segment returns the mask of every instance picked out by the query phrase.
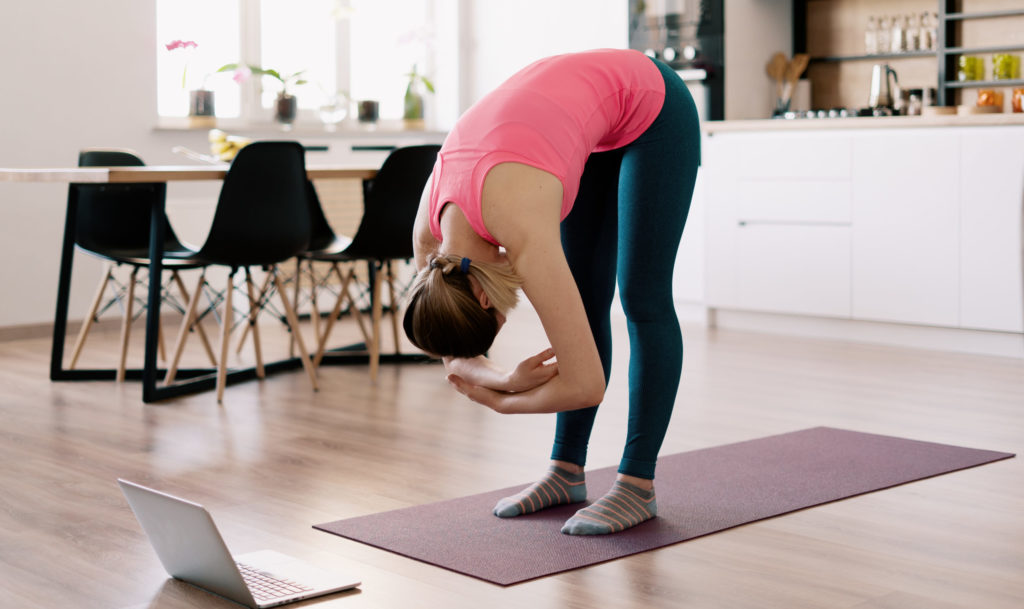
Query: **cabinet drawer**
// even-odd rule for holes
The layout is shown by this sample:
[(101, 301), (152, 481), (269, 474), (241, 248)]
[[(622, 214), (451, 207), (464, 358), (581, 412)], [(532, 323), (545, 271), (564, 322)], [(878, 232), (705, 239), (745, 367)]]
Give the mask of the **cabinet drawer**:
[(852, 140), (849, 135), (832, 133), (772, 133), (717, 134), (709, 139), (712, 145), (708, 157), (726, 160), (735, 178), (784, 179), (792, 178), (811, 179), (847, 179), (851, 176), (852, 158)]
[(736, 305), (746, 309), (785, 313), (840, 317), (850, 317), (850, 227), (843, 226), (754, 225), (739, 227), (736, 232)]
[(850, 182), (843, 180), (811, 180), (789, 181), (753, 179), (739, 182), (736, 188), (736, 215), (739, 222), (753, 223), (762, 222), (815, 223), (831, 223), (848, 224), (851, 219), (851, 193)]

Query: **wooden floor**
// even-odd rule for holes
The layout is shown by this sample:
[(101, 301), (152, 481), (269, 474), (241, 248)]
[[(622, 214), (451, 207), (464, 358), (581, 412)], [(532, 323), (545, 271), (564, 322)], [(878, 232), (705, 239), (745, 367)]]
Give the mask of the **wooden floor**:
[[(234, 553), (271, 548), (360, 575), (362, 590), (303, 604), (324, 607), (562, 608), (566, 607), (949, 608), (1018, 608), (1024, 606), (1024, 459), (1016, 458), (798, 512), (612, 562), (506, 588), (499, 587), (311, 529), (313, 524), (471, 494), (531, 481), (545, 468), (554, 416), (501, 416), (466, 401), (447, 386), (438, 364), (383, 366), (379, 384), (370, 385), (365, 367), (321, 368), (321, 392), (314, 394), (302, 370), (229, 387), (221, 407), (209, 393), (155, 405), (142, 405), (138, 384), (48, 382), (48, 340), (0, 342), (0, 606), (136, 608), (237, 607), (167, 578), (114, 482), (123, 477), (201, 502), (210, 510)], [(1024, 361), (772, 336), (686, 325), (683, 380), (663, 455), (821, 425), (1011, 452), (1024, 447)], [(591, 466), (617, 464), (624, 434), (626, 330), (617, 322), (616, 369), (592, 441)], [(527, 311), (515, 315), (494, 350), (495, 359), (510, 363), (545, 347), (535, 318)], [(111, 364), (118, 335), (98, 334), (86, 349), (91, 363)], [(279, 342), (265, 349), (273, 356), (285, 347)]]

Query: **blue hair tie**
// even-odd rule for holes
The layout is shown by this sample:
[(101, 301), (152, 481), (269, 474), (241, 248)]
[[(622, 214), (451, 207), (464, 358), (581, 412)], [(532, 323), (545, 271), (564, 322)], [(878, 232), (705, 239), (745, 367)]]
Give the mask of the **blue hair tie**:
[(464, 274), (468, 274), (470, 267), (471, 260), (469, 258), (463, 257), (460, 263), (460, 271)]

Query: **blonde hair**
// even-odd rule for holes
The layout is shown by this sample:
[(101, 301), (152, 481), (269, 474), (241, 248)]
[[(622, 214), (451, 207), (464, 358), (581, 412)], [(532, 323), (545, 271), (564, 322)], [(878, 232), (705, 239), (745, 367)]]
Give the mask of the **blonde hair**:
[[(429, 255), (426, 266), (418, 274), (408, 294), (403, 326), (408, 337), (417, 347), (435, 355), (459, 357), (473, 357), (485, 353), (491, 346), (499, 328), (496, 312), (506, 314), (518, 303), (518, 292), (523, 282), (509, 263), (500, 264), (472, 261), (458, 255)], [(476, 280), (492, 305), (492, 309), (484, 309), (473, 294), (470, 275)]]

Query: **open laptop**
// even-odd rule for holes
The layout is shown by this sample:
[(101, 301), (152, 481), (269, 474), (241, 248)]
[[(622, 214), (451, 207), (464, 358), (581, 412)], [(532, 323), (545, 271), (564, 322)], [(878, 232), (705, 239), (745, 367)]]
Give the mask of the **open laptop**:
[(119, 478), (118, 483), (167, 572), (173, 577), (252, 608), (273, 607), (304, 599), (358, 587), (361, 582), (352, 577), (328, 572), (302, 561), (274, 551), (265, 550), (232, 557), (209, 513), (202, 506)]

